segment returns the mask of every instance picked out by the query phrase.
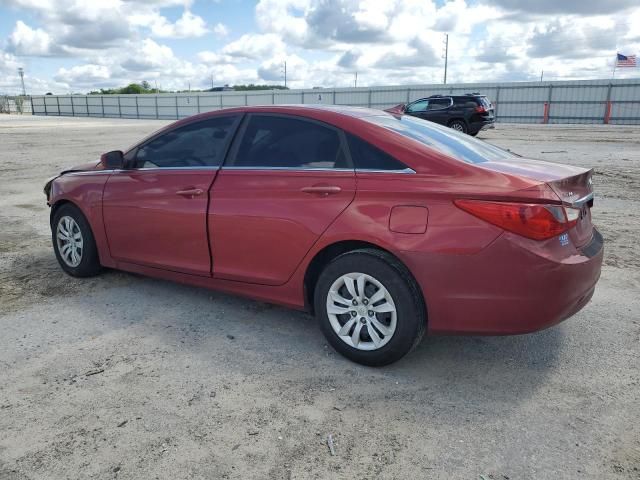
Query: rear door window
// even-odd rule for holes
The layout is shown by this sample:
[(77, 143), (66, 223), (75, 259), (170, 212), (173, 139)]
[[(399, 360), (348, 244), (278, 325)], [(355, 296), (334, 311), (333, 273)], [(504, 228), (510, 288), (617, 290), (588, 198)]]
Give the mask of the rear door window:
[(241, 140), (228, 164), (234, 167), (257, 168), (313, 169), (352, 168), (347, 159), (338, 130), (313, 121), (280, 115), (252, 114), (249, 118)]
[(447, 97), (448, 98), (438, 98), (429, 100), (428, 107), (428, 111), (435, 110), (440, 110), (445, 109), (451, 106), (452, 102), (451, 99)]

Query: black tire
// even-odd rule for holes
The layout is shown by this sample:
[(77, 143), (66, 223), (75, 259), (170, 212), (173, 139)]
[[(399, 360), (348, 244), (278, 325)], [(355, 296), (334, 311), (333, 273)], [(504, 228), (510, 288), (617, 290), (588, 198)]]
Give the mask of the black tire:
[(453, 129), (462, 133), (467, 133), (468, 129), (466, 123), (462, 120), (454, 120), (450, 122), (449, 121), (448, 127)]
[[(427, 321), (425, 304), (419, 288), (406, 267), (391, 255), (376, 249), (359, 249), (342, 254), (331, 261), (320, 274), (314, 293), (314, 303), (316, 315), (322, 332), (334, 349), (354, 362), (370, 366), (382, 366), (395, 362), (410, 352), (420, 341), (425, 333)], [(343, 341), (333, 328), (327, 312), (327, 298), (332, 284), (342, 276), (354, 272), (363, 273), (377, 279), (390, 294), (396, 309), (396, 328), (387, 343), (375, 350), (361, 350)], [(362, 334), (368, 337), (368, 332)]]
[[(100, 272), (102, 268), (100, 264), (96, 244), (90, 225), (78, 207), (72, 204), (64, 204), (56, 210), (51, 224), (52, 234), (52, 241), (55, 254), (58, 261), (63, 270), (70, 275), (76, 277), (88, 277), (96, 275)], [(63, 258), (59, 249), (57, 238), (57, 231), (59, 223), (65, 217), (71, 217), (75, 222), (79, 228), (83, 245), (79, 263), (75, 266), (68, 263)]]
[(474, 137), (478, 135), (479, 131), (475, 131), (477, 132), (468, 132), (469, 135)]

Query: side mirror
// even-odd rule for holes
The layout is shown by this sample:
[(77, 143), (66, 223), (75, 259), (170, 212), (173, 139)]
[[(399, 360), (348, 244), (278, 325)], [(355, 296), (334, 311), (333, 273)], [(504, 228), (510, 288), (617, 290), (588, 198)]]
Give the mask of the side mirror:
[(119, 150), (115, 150), (117, 151), (112, 151), (102, 154), (100, 161), (103, 168), (108, 170), (117, 169), (121, 169), (124, 165), (124, 161), (123, 152)]

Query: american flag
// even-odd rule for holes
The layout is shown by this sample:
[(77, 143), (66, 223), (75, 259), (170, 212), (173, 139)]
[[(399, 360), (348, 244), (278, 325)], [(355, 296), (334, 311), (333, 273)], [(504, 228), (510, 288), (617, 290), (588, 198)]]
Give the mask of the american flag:
[(616, 66), (619, 67), (635, 67), (637, 66), (636, 57), (635, 55), (629, 55), (627, 56), (617, 53)]

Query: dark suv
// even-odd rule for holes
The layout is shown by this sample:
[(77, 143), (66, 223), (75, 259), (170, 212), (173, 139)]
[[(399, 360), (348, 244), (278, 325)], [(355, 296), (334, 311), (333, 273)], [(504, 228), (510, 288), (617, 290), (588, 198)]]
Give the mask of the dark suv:
[(427, 98), (420, 99), (406, 105), (400, 109), (403, 113), (441, 124), (470, 135), (475, 136), (481, 129), (494, 128), (494, 107), (486, 97), (478, 93), (460, 95), (434, 95)]

